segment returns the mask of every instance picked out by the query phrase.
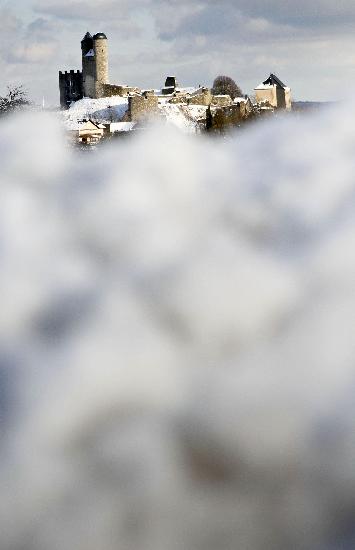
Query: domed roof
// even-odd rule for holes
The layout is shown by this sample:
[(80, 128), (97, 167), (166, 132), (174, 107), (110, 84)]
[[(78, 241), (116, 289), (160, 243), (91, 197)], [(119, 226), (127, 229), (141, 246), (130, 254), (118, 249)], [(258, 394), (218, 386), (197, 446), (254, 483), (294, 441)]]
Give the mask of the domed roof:
[(93, 36), (94, 41), (95, 40), (102, 39), (107, 39), (107, 36), (103, 33), (98, 33)]

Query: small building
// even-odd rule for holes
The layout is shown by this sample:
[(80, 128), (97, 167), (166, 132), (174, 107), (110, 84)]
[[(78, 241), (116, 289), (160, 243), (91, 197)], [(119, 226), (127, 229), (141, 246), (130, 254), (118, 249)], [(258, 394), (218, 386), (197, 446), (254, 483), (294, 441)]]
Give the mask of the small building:
[(85, 120), (81, 121), (78, 121), (77, 127), (75, 129), (73, 133), (75, 138), (82, 143), (94, 143), (100, 140), (104, 136), (105, 126), (102, 124), (96, 123), (91, 120)]
[(255, 88), (255, 94), (257, 103), (266, 102), (271, 106), (276, 109), (280, 109), (291, 110), (292, 106), (291, 96), (291, 92), (290, 88), (285, 85), (278, 77), (271, 73), (269, 77), (263, 82)]

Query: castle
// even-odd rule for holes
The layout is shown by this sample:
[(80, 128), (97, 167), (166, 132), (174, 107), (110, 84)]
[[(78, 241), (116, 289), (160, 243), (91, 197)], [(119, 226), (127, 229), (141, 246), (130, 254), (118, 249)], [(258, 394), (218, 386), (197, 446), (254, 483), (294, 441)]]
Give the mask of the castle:
[[(249, 97), (232, 97), (227, 90), (220, 93), (203, 86), (193, 87), (180, 87), (174, 76), (168, 76), (162, 89), (148, 90), (109, 83), (108, 56), (108, 43), (107, 36), (101, 32), (92, 36), (88, 31), (81, 41), (82, 63), (82, 70), (59, 71), (60, 104), (62, 108), (67, 109), (74, 103), (84, 98), (98, 99), (115, 97), (100, 111), (96, 102), (82, 101), (86, 106), (85, 118), (91, 117), (92, 130), (96, 132), (99, 127), (94, 124), (104, 124), (112, 130), (114, 124), (130, 124), (130, 128), (134, 125), (148, 119), (159, 117), (165, 120), (172, 117), (181, 116), (189, 123), (193, 122), (196, 128), (204, 127), (208, 131), (223, 131), (228, 127), (236, 127), (249, 118), (271, 113), (276, 109), (291, 110), (291, 100), (290, 89), (286, 86), (273, 74), (255, 89), (256, 102), (254, 105)], [(117, 115), (111, 105), (124, 105), (123, 109)], [(105, 108), (111, 112), (104, 115)], [(83, 112), (79, 110), (83, 119)]]
[(114, 95), (121, 95), (130, 90), (126, 87), (113, 85), (109, 84), (108, 65), (108, 41), (105, 33), (98, 33), (92, 36), (88, 31), (81, 42), (82, 58), (82, 71), (76, 71), (72, 70), (63, 72), (59, 70), (60, 103), (62, 107), (68, 107), (72, 101), (76, 101), (84, 97), (95, 98), (108, 97)]

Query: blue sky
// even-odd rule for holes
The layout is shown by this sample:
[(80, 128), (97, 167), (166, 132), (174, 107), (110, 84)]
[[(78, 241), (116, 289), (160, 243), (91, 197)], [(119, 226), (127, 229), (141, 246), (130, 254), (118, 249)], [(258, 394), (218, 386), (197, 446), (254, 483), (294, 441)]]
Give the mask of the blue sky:
[(44, 94), (48, 104), (56, 104), (58, 100), (58, 70), (79, 69), (81, 63), (80, 40), (88, 29), (92, 32), (105, 31), (109, 39), (110, 55), (110, 79), (112, 83), (152, 87), (160, 87), (167, 74), (175, 74), (182, 85), (204, 84), (210, 85), (217, 74), (228, 74), (236, 80), (245, 93), (251, 93), (254, 87), (272, 71), (292, 88), (295, 99), (325, 100), (341, 99), (350, 95), (355, 84), (355, 2), (347, 0), (330, 1), (320, 0), (291, 2), (279, 0), (219, 0), (189, 1), (135, 0), (68, 0), (64, 3), (58, 0), (14, 0), (0, 3), (0, 68), (4, 77), (1, 84), (1, 92), (7, 83), (23, 83), (33, 100), (40, 102)]

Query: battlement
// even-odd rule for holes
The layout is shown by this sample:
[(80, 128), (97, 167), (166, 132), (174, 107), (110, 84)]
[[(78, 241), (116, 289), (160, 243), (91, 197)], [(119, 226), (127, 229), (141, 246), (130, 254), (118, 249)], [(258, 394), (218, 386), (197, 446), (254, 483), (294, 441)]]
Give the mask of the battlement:
[(81, 74), (81, 71), (79, 70), (73, 71), (75, 70), (71, 70), (69, 71), (59, 71), (59, 77), (64, 79), (67, 78), (66, 75)]

